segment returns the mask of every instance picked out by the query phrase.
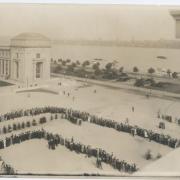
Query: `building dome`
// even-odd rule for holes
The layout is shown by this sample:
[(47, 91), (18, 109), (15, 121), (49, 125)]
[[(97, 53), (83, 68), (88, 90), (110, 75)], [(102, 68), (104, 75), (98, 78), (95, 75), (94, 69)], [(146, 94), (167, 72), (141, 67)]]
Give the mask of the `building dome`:
[(45, 36), (41, 34), (37, 33), (22, 33), (18, 35), (11, 39), (11, 47), (23, 47), (40, 48), (49, 48), (51, 47), (51, 43), (49, 39)]

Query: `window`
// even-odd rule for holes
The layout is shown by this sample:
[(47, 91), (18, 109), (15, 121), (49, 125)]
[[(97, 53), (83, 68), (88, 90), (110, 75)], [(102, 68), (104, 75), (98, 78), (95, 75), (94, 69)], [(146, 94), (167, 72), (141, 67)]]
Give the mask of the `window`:
[(8, 61), (6, 61), (6, 75), (8, 75), (8, 65), (9, 65)]
[(19, 54), (17, 52), (16, 54), (16, 58), (19, 58)]
[(40, 53), (37, 53), (36, 56), (36, 58), (40, 58)]

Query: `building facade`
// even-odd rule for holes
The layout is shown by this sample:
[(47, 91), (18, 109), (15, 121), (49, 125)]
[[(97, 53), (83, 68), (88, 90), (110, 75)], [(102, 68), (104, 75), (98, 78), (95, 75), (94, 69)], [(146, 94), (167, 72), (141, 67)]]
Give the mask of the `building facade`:
[(18, 35), (11, 39), (11, 43), (9, 47), (6, 47), (0, 48), (0, 76), (7, 79), (10, 79), (21, 82), (34, 82), (40, 80), (45, 80), (50, 78), (50, 55), (51, 45), (50, 40), (46, 37), (40, 34), (36, 33), (23, 33)]
[(0, 76), (8, 77), (10, 73), (10, 48), (8, 47), (3, 47), (1, 48), (0, 49)]
[(180, 11), (172, 10), (174, 11), (170, 11), (171, 16), (174, 18), (175, 22), (175, 30), (176, 38), (180, 38)]

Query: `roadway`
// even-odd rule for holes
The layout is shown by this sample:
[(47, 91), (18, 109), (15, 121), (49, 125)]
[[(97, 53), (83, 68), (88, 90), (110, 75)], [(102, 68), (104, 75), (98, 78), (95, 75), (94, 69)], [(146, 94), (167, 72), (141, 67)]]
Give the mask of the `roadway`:
[(156, 90), (152, 90), (140, 87), (136, 87), (132, 85), (126, 84), (122, 82), (120, 82), (109, 80), (98, 80), (83, 78), (73, 76), (69, 76), (60, 74), (51, 73), (51, 76), (54, 77), (64, 78), (76, 80), (81, 82), (88, 83), (93, 85), (102, 86), (107, 88), (116, 89), (122, 90), (131, 93), (133, 93), (145, 96), (146, 95), (150, 93), (150, 96), (153, 97), (170, 100), (176, 100), (180, 101), (180, 94), (172, 93), (164, 91)]

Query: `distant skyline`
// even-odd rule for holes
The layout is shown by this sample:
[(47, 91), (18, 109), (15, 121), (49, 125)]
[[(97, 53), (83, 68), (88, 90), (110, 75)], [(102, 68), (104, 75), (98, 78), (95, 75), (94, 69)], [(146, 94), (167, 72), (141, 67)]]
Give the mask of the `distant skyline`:
[(69, 40), (107, 40), (111, 41), (136, 40), (158, 40), (160, 39), (175, 40), (175, 22), (169, 13), (169, 10), (175, 9), (180, 11), (180, 8), (163, 6), (133, 6), (111, 5), (52, 5), (46, 4), (42, 5), (34, 4), (0, 4), (0, 21), (1, 25), (0, 36), (12, 37), (23, 32), (34, 32), (41, 33), (54, 40), (58, 39)]

